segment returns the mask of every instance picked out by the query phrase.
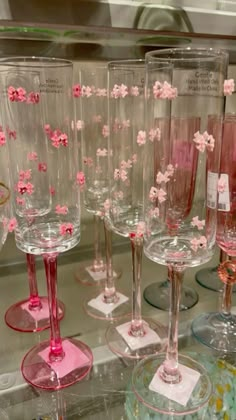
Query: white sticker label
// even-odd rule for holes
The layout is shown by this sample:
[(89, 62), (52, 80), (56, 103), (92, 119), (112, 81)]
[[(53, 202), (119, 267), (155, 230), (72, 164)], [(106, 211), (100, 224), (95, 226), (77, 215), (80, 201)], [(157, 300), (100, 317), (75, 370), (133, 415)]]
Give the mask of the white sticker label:
[(222, 187), (222, 192), (221, 189), (219, 190), (218, 205), (218, 210), (220, 211), (224, 211), (229, 212), (230, 210), (230, 203), (229, 184), (229, 179), (228, 174), (221, 174), (220, 177), (219, 183)]
[(207, 206), (212, 209), (216, 209), (217, 200), (218, 184), (218, 174), (213, 172), (208, 171), (207, 180)]

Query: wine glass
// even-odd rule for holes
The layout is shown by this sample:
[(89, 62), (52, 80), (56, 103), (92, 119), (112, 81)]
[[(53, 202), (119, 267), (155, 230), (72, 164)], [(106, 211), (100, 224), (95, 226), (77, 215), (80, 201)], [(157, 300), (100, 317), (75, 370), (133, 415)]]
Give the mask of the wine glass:
[(16, 246), (24, 252), (36, 255), (42, 255), (44, 261), (47, 283), (50, 318), (50, 339), (39, 343), (26, 354), (22, 362), (21, 369), (23, 376), (31, 385), (41, 388), (55, 390), (71, 385), (86, 376), (92, 367), (92, 352), (87, 345), (73, 338), (61, 338), (58, 316), (57, 293), (57, 255), (77, 245), (80, 239), (79, 185), (77, 181), (78, 163), (77, 143), (74, 139), (71, 125), (74, 115), (72, 88), (73, 65), (70, 61), (51, 58), (23, 57), (2, 59), (0, 68), (5, 71), (0, 73), (3, 88), (2, 107), (4, 125), (15, 132), (15, 138), (7, 141), (10, 159), (10, 169), (13, 209), (17, 224), (15, 231)]
[(216, 204), (216, 187), (218, 175), (221, 139), (220, 126), (215, 136), (207, 128), (207, 114), (217, 114), (221, 119), (224, 109), (223, 85), (227, 67), (227, 53), (206, 49), (196, 49), (186, 48), (147, 52), (146, 59), (147, 74), (146, 79), (146, 128), (147, 136), (157, 132), (159, 137), (146, 143), (144, 162), (144, 190), (145, 234), (144, 252), (147, 257), (157, 263), (168, 266), (171, 287), (170, 298), (169, 328), (167, 353), (149, 357), (138, 363), (134, 369), (132, 379), (133, 390), (143, 404), (163, 414), (174, 415), (186, 415), (196, 412), (208, 402), (212, 392), (211, 380), (205, 368), (186, 355), (178, 355), (178, 320), (181, 285), (186, 267), (194, 267), (209, 261), (214, 252), (217, 213)]
[(130, 239), (132, 255), (132, 273), (133, 277), (132, 288), (132, 315), (110, 325), (106, 332), (106, 338), (108, 345), (113, 352), (124, 357), (136, 359), (142, 358), (149, 354), (154, 354), (164, 349), (166, 334), (166, 330), (159, 324), (151, 319), (143, 319), (141, 311), (141, 286), (143, 243), (143, 218), (142, 195), (143, 165), (143, 155), (146, 138), (144, 127), (144, 99), (145, 65), (143, 60), (123, 60), (108, 63), (109, 119), (109, 147), (108, 151), (109, 161), (110, 196), (108, 210), (108, 215), (112, 230), (116, 233)]
[[(109, 260), (104, 261), (102, 254), (101, 231), (101, 227), (103, 227), (105, 238), (105, 254), (107, 259), (108, 251), (108, 246), (106, 242), (107, 235), (106, 228), (107, 224), (104, 223), (104, 204), (108, 196), (107, 155), (108, 130), (107, 113), (107, 66), (104, 64), (97, 64), (93, 66), (85, 66), (81, 67), (78, 77), (80, 83), (75, 83), (73, 89), (75, 99), (76, 111), (76, 127), (77, 136), (80, 141), (82, 166), (83, 171), (80, 173), (81, 187), (83, 194), (83, 202), (85, 210), (93, 216), (94, 246), (94, 259), (84, 264), (80, 264), (75, 274), (77, 280), (83, 284), (88, 285), (94, 285), (104, 283), (107, 279), (107, 266), (111, 265), (112, 261), (112, 255), (108, 255)], [(115, 268), (112, 272), (112, 277), (118, 279), (121, 275), (120, 269)], [(99, 315), (98, 311), (93, 313), (93, 309), (90, 315)]]
[[(224, 119), (220, 171), (220, 176), (218, 186), (218, 201), (217, 232), (216, 239), (219, 247), (227, 256), (226, 260), (222, 261), (218, 268), (218, 275), (223, 284), (223, 296), (220, 311), (202, 314), (195, 319), (192, 324), (192, 331), (195, 338), (205, 345), (216, 350), (226, 353), (236, 353), (236, 316), (231, 312), (232, 304), (232, 296), (233, 286), (236, 282), (236, 266), (235, 262), (236, 248), (236, 238), (235, 234), (236, 228), (236, 209), (235, 205), (236, 187), (236, 178), (235, 163), (236, 157), (235, 152), (236, 130), (236, 115), (230, 114), (226, 114)], [(219, 122), (217, 118), (211, 117), (209, 124), (213, 125), (213, 129), (217, 131), (219, 127)]]
[[(76, 278), (83, 284), (92, 284), (101, 283), (102, 289), (98, 294), (97, 290), (89, 295), (88, 299), (84, 300), (84, 307), (87, 314), (97, 319), (112, 320), (123, 316), (130, 312), (128, 298), (116, 290), (115, 285), (115, 279), (121, 275), (121, 272), (113, 269), (112, 254), (112, 232), (106, 219), (105, 214), (108, 196), (109, 187), (108, 166), (108, 136), (107, 93), (107, 65), (98, 65), (88, 68), (82, 68), (80, 74), (81, 74), (80, 97), (76, 100), (77, 108), (77, 116), (80, 112), (81, 121), (79, 127), (81, 127), (80, 134), (82, 162), (83, 175), (85, 180), (83, 187), (83, 201), (85, 209), (94, 216), (95, 243), (94, 241), (95, 257), (93, 263), (88, 267), (82, 264), (76, 274)], [(104, 226), (106, 263), (103, 263), (101, 255), (101, 245), (99, 233), (100, 224)], [(77, 84), (76, 93), (79, 89)]]

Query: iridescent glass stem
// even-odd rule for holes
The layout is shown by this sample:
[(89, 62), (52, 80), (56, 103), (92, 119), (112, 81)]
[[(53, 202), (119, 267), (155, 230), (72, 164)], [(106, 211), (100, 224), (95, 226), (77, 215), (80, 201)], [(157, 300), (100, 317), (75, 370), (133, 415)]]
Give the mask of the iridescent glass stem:
[(104, 270), (104, 263), (102, 258), (101, 247), (100, 227), (101, 218), (97, 215), (94, 215), (94, 257), (93, 266), (92, 268), (94, 272), (99, 272)]
[(141, 313), (141, 280), (142, 266), (143, 244), (143, 237), (136, 234), (130, 234), (131, 247), (132, 253), (132, 272), (133, 276), (132, 293), (132, 319), (129, 334), (135, 336), (135, 337), (144, 336), (145, 334)]
[(112, 254), (112, 232), (110, 228), (109, 224), (106, 218), (104, 218), (104, 223), (105, 243), (106, 265), (106, 278), (105, 282), (104, 301), (107, 303), (115, 303), (118, 301), (118, 297), (116, 293), (115, 284), (113, 273)]

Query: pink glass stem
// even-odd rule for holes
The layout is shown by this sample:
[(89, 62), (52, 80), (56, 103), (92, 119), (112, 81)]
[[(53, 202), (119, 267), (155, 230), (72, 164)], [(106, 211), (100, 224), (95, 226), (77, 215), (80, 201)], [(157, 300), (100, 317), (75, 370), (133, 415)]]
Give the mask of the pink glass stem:
[(40, 309), (41, 309), (42, 306), (40, 298), (38, 294), (37, 280), (36, 277), (35, 256), (31, 254), (27, 253), (26, 254), (27, 263), (27, 267), (29, 286), (30, 293), (29, 302), (29, 309), (33, 310)]
[(132, 318), (130, 330), (130, 334), (136, 337), (144, 336), (145, 332), (141, 312), (141, 281), (142, 265), (143, 243), (143, 237), (140, 237), (135, 234), (131, 234), (130, 236), (132, 255), (132, 271), (133, 275), (132, 298)]
[(100, 224), (101, 220), (100, 216), (94, 215), (94, 252), (93, 271), (96, 272), (103, 271), (104, 269), (104, 265), (101, 252), (101, 247), (100, 228)]
[(43, 257), (45, 268), (47, 282), (47, 286), (49, 305), (50, 326), (50, 330), (51, 335), (50, 340), (50, 353), (49, 357), (52, 362), (61, 360), (64, 356), (63, 348), (62, 347), (62, 342), (60, 334), (60, 330), (58, 316), (57, 290), (57, 252), (52, 254), (44, 254)]
[(104, 301), (107, 303), (113, 303), (117, 302), (118, 298), (116, 292), (114, 279), (113, 274), (112, 253), (112, 233), (111, 229), (110, 229), (107, 221), (105, 217), (104, 219), (104, 224), (105, 242), (106, 264), (106, 279), (105, 284)]
[(181, 379), (181, 376), (178, 365), (178, 329), (179, 307), (184, 270), (183, 266), (170, 264), (168, 267), (168, 274), (170, 282), (170, 298), (169, 325), (168, 342), (166, 355), (166, 359), (163, 365), (161, 370), (160, 375), (163, 381), (169, 383), (179, 383)]

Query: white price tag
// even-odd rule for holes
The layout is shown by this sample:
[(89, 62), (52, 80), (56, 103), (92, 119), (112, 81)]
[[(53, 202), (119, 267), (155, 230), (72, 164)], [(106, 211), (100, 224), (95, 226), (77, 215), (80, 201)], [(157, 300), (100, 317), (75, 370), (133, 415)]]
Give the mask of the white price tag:
[(223, 187), (223, 192), (219, 191), (218, 204), (218, 210), (221, 211), (229, 212), (230, 210), (230, 203), (229, 184), (229, 179), (228, 174), (221, 174), (220, 177), (220, 183), (221, 183)]
[(218, 184), (218, 174), (213, 172), (208, 171), (207, 178), (207, 206), (212, 209), (216, 209), (217, 200)]

